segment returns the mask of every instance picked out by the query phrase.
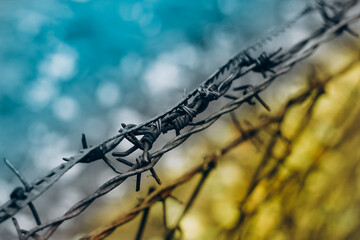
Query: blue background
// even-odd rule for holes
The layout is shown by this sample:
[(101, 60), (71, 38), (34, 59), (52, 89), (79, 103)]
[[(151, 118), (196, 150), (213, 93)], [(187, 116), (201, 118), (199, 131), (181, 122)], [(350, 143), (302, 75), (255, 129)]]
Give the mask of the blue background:
[[(305, 1), (259, 0), (248, 1), (222, 0), (144, 1), (84, 1), (37, 0), (27, 1), (1, 0), (0, 5), (0, 156), (8, 158), (30, 179), (59, 164), (62, 158), (70, 155), (79, 150), (81, 133), (87, 133), (89, 143), (95, 144), (115, 134), (120, 127), (120, 122), (133, 123), (140, 123), (167, 108), (182, 97), (184, 88), (191, 89), (202, 81), (239, 49), (252, 40), (301, 10)], [(9, 193), (16, 179), (1, 161), (0, 166), (0, 188), (5, 193)], [(7, 200), (7, 195), (2, 193), (0, 202)]]

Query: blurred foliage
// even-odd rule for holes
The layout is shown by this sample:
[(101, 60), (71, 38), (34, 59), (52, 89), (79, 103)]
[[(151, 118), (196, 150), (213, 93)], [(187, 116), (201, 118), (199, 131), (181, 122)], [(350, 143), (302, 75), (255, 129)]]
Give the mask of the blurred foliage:
[[(359, 94), (360, 63), (356, 60), (349, 64), (338, 63), (337, 72), (329, 73), (322, 67), (312, 67), (306, 78), (307, 86), (305, 90), (301, 89), (283, 104), (279, 111), (272, 112), (253, 125), (242, 119), (234, 125), (230, 123), (224, 126), (223, 133), (236, 141), (230, 142), (222, 138), (216, 141), (207, 141), (202, 147), (211, 152), (215, 149), (221, 149), (212, 154), (208, 154), (204, 161), (194, 161), (200, 165), (191, 170), (184, 170), (180, 178), (164, 186), (140, 201), (137, 214), (151, 206), (149, 216), (143, 230), (143, 239), (164, 239), (164, 234), (169, 237), (169, 231), (174, 230), (174, 238), (191, 239), (360, 239), (360, 190), (360, 168), (358, 159), (360, 155), (358, 145), (360, 141), (359, 126), (360, 115)], [(123, 220), (128, 212), (129, 207), (136, 205), (130, 197), (119, 202), (97, 210), (97, 220), (90, 218), (87, 225), (88, 229), (95, 229), (112, 219)], [(106, 239), (133, 239), (138, 232), (141, 216), (117, 229)], [(218, 163), (204, 183), (199, 181), (199, 174), (203, 180), (209, 158)], [(184, 204), (172, 199), (166, 200), (166, 228), (164, 225), (162, 204), (170, 195), (179, 198)], [(200, 192), (194, 196), (193, 190), (200, 186)], [(192, 195), (195, 201), (188, 204)], [(119, 210), (114, 212), (115, 204)]]

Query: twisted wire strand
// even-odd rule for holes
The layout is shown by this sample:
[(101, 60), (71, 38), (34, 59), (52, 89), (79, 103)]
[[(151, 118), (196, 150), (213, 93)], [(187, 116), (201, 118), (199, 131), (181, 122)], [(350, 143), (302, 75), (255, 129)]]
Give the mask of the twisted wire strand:
[[(202, 162), (176, 179), (152, 192), (135, 207), (123, 215), (96, 230), (81, 237), (81, 240), (95, 240), (102, 239), (108, 236), (117, 228), (135, 218), (138, 214), (147, 209), (148, 209), (158, 202), (163, 202), (168, 198), (175, 198), (172, 194), (173, 190), (191, 180), (195, 175), (204, 173), (208, 169), (207, 165), (215, 163), (220, 160), (220, 158), (239, 145), (248, 140), (256, 137), (259, 132), (265, 129), (272, 124), (280, 122), (284, 120), (285, 116), (291, 108), (303, 103), (312, 96), (313, 93), (320, 92), (332, 81), (352, 70), (359, 62), (359, 58), (344, 67), (334, 74), (324, 78), (325, 79), (317, 80), (313, 85), (310, 81), (307, 89), (290, 98), (276, 114), (266, 117), (262, 122), (245, 130), (240, 127), (236, 127), (241, 135), (230, 142), (220, 149), (206, 156)], [(235, 117), (234, 124), (240, 124), (237, 122), (236, 116), (232, 115), (232, 117)], [(312, 98), (312, 102), (316, 102), (316, 98)], [(164, 224), (166, 230), (168, 225)], [(166, 215), (165, 210), (162, 214)]]
[[(279, 50), (270, 55), (262, 54), (258, 59), (252, 59), (248, 53), (237, 54), (236, 60), (241, 56), (242, 61), (238, 61), (229, 75), (225, 80), (215, 83), (218, 77), (223, 73), (223, 69), (231, 67), (235, 60), (231, 60), (179, 103), (168, 111), (140, 125), (124, 124), (119, 134), (94, 147), (87, 148), (86, 139), (82, 141), (84, 149), (80, 155), (64, 159), (68, 162), (62, 164), (48, 173), (45, 177), (37, 179), (31, 184), (31, 189), (25, 192), (25, 199), (12, 199), (0, 207), (0, 223), (11, 217), (44, 192), (67, 171), (76, 164), (80, 162), (87, 163), (102, 159), (109, 165), (109, 160), (104, 156), (115, 148), (125, 139), (129, 140), (134, 146), (123, 152), (112, 151), (112, 155), (118, 157), (117, 160), (129, 166), (129, 170), (125, 173), (120, 173), (112, 167), (119, 175), (106, 182), (92, 194), (77, 203), (62, 216), (41, 224), (26, 232), (21, 238), (25, 240), (35, 236), (40, 230), (48, 229), (40, 238), (48, 239), (57, 229), (62, 222), (75, 217), (85, 210), (93, 201), (109, 192), (131, 176), (137, 175), (137, 191), (140, 187), (141, 172), (150, 171), (159, 184), (161, 183), (153, 168), (164, 154), (186, 141), (190, 136), (207, 128), (223, 115), (236, 109), (245, 103), (250, 103), (253, 98), (259, 99), (259, 94), (270, 86), (273, 81), (291, 70), (294, 65), (309, 57), (321, 46), (344, 32), (345, 27), (360, 18), (360, 14), (347, 18), (343, 17), (336, 23), (330, 26), (324, 26), (307, 38), (296, 44), (288, 50), (280, 54)], [(263, 83), (250, 87), (246, 94), (229, 102), (218, 111), (200, 121), (193, 123), (193, 118), (206, 109), (210, 102), (214, 101), (222, 96), (230, 89), (233, 82), (252, 71), (261, 72), (265, 79)], [(161, 134), (164, 134), (171, 130), (175, 130), (177, 135), (160, 149), (152, 153), (149, 152), (153, 144)], [(134, 164), (122, 158), (127, 156), (137, 150), (143, 151)], [(313, 11), (307, 10), (297, 16), (297, 20)], [(341, 15), (351, 8), (355, 5), (347, 5), (341, 11)], [(264, 75), (266, 71), (274, 72), (271, 76)], [(179, 132), (187, 126), (192, 126), (182, 133)], [(144, 136), (139, 140), (134, 136)]]

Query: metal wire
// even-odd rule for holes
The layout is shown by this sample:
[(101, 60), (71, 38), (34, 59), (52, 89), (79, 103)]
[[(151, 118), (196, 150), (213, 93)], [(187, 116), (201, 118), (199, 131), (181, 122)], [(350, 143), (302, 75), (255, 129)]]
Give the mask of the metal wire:
[[(345, 32), (353, 31), (347, 26), (360, 18), (360, 12), (348, 18), (347, 13), (359, 2), (352, 0), (345, 3), (331, 6), (336, 9), (331, 16), (323, 13), (330, 7), (321, 1), (317, 5), (323, 19), (324, 25), (308, 37), (286, 50), (280, 49), (269, 54), (263, 53), (257, 58), (252, 57), (248, 52), (260, 47), (259, 42), (269, 41), (282, 31), (303, 17), (313, 12), (314, 7), (308, 7), (283, 27), (279, 30), (272, 32), (261, 40), (235, 56), (196, 89), (190, 93), (174, 107), (154, 118), (140, 125), (128, 124), (123, 124), (118, 134), (94, 147), (88, 147), (85, 134), (82, 138), (83, 149), (80, 154), (69, 158), (64, 158), (65, 162), (28, 185), (21, 195), (14, 194), (15, 189), (10, 200), (0, 207), (0, 223), (14, 216), (18, 211), (27, 206), (49, 188), (77, 163), (89, 163), (99, 160), (104, 160), (110, 168), (114, 170), (118, 175), (105, 183), (92, 194), (81, 200), (72, 207), (62, 216), (41, 224), (27, 231), (19, 230), (19, 238), (25, 240), (31, 238), (48, 239), (64, 221), (74, 218), (89, 207), (93, 201), (109, 192), (125, 181), (130, 176), (137, 176), (136, 191), (140, 189), (141, 174), (149, 170), (155, 179), (160, 184), (160, 179), (155, 171), (154, 167), (164, 154), (175, 148), (187, 140), (190, 136), (207, 128), (223, 115), (236, 109), (245, 103), (252, 104), (254, 99), (260, 102), (265, 108), (270, 109), (258, 95), (269, 87), (272, 82), (292, 69), (294, 65), (311, 56), (322, 45)], [(193, 119), (206, 110), (210, 103), (224, 97), (231, 88), (233, 82), (237, 81), (247, 74), (260, 74), (264, 77), (264, 81), (257, 85), (245, 85), (232, 89), (235, 91), (244, 90), (244, 95), (240, 97), (231, 96), (229, 102), (218, 111), (197, 122), (193, 122)], [(150, 153), (151, 148), (161, 134), (166, 134), (172, 130), (178, 135), (161, 148)], [(105, 154), (112, 153), (116, 160), (130, 167), (126, 173), (120, 173)], [(134, 145), (126, 150), (121, 152), (114, 150), (125, 138)], [(133, 163), (125, 158), (136, 151), (142, 151)], [(46, 230), (41, 237), (38, 232), (42, 230)]]
[[(323, 91), (330, 82), (347, 73), (353, 69), (358, 64), (360, 59), (359, 58), (347, 65), (336, 73), (321, 79), (314, 73), (308, 77), (308, 88), (294, 96), (285, 103), (283, 108), (276, 113), (266, 117), (258, 124), (245, 129), (241, 126), (234, 112), (230, 114), (236, 129), (239, 131), (240, 136), (231, 141), (230, 143), (220, 149), (213, 152), (207, 155), (202, 162), (173, 181), (149, 193), (139, 204), (122, 215), (113, 220), (109, 223), (87, 234), (80, 238), (82, 240), (96, 240), (103, 239), (113, 233), (114, 230), (132, 220), (142, 212), (148, 211), (152, 207), (158, 202), (162, 202), (163, 223), (167, 238), (171, 239), (176, 230), (178, 230), (182, 219), (188, 210), (192, 205), (194, 198), (202, 184), (204, 179), (210, 172), (216, 168), (217, 164), (222, 158), (227, 153), (248, 140), (253, 140), (259, 137), (259, 133), (266, 130), (269, 126), (276, 125), (277, 130), (291, 109), (302, 104), (306, 101), (310, 100), (310, 105), (309, 110), (313, 109), (313, 106), (318, 102), (319, 98), (324, 92)], [(202, 176), (191, 196), (186, 202), (186, 206), (175, 223), (170, 229), (167, 223), (166, 217), (167, 213), (165, 204), (168, 198), (173, 198), (172, 192), (178, 188), (191, 180), (200, 173)], [(301, 124), (294, 135), (291, 139), (286, 139), (280, 131), (272, 131), (271, 135), (274, 139), (279, 138), (286, 140), (289, 145), (296, 139), (306, 126), (310, 116), (306, 115), (303, 119), (300, 119)], [(240, 203), (244, 203), (259, 181), (253, 180), (246, 196)], [(268, 150), (263, 158), (263, 164), (259, 164), (258, 170), (272, 155)], [(257, 179), (258, 171), (256, 171), (252, 179)], [(310, 78), (316, 78), (315, 83), (311, 82)], [(274, 171), (280, 169), (274, 166)], [(268, 145), (273, 147), (274, 143)], [(346, 110), (341, 111), (346, 112)]]

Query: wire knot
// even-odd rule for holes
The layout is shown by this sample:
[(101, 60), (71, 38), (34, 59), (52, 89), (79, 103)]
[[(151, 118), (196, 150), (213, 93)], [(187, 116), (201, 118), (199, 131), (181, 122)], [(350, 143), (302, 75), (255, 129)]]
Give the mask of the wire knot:
[(188, 107), (189, 106), (183, 105), (180, 106), (180, 107), (183, 112), (186, 113), (192, 120), (195, 116), (196, 118), (197, 113), (196, 110), (193, 109)]
[[(323, 19), (325, 27), (327, 27), (328, 28), (338, 24), (344, 19), (345, 15), (346, 4), (338, 4), (340, 8), (340, 9), (332, 5), (327, 3), (326, 4), (324, 0), (318, 0), (317, 2), (316, 0), (317, 7), (320, 14)], [(359, 37), (359, 34), (350, 29), (348, 25), (345, 25), (339, 29), (336, 33), (336, 34), (340, 34), (345, 31), (354, 37)]]
[(16, 188), (12, 191), (10, 195), (10, 199), (15, 200), (23, 200), (27, 198), (27, 197), (25, 193), (25, 189), (22, 187), (18, 187)]
[(154, 123), (153, 122), (150, 126), (150, 130), (145, 134), (141, 140), (141, 142), (146, 143), (144, 142), (148, 143), (149, 147), (151, 148), (153, 144), (162, 132), (164, 132), (164, 130), (162, 127), (161, 118)]
[(262, 74), (264, 78), (267, 78), (266, 72), (270, 72), (274, 74), (277, 73), (272, 69), (278, 64), (272, 60), (273, 57), (279, 53), (282, 49), (283, 48), (279, 48), (278, 50), (268, 55), (266, 52), (263, 52), (259, 57), (255, 59), (251, 57), (247, 51), (244, 51), (245, 58), (246, 63), (249, 66), (253, 64), (255, 64), (255, 66), (252, 70), (255, 72), (258, 72)]
[(180, 116), (174, 119), (173, 124), (173, 126), (176, 132), (176, 135), (179, 135), (180, 134), (180, 130), (186, 127), (188, 124), (192, 119), (189, 115), (182, 115), (184, 116)]
[(210, 87), (200, 86), (198, 89), (199, 95), (206, 99), (213, 99), (215, 100), (219, 98), (220, 97), (220, 93), (217, 91), (216, 87), (217, 86), (212, 84), (212, 85), (208, 86)]

